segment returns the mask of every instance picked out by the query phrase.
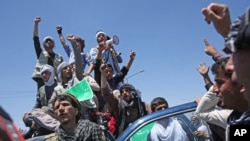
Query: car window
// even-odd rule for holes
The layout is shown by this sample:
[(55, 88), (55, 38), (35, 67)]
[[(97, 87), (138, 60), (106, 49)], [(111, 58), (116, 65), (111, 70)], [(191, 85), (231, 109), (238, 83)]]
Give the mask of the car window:
[[(209, 139), (205, 139), (201, 137), (198, 137), (194, 135), (194, 131), (196, 131), (198, 126), (194, 125), (191, 121), (192, 116), (194, 116), (194, 112), (187, 112), (189, 113), (173, 114), (168, 116), (164, 115), (161, 116), (150, 121), (149, 123), (145, 124), (136, 130), (129, 139), (131, 141), (145, 141), (158, 140), (162, 140), (166, 139), (167, 140), (171, 140), (196, 141), (209, 141)], [(201, 121), (201, 124), (204, 125), (203, 130), (207, 129), (208, 136), (210, 133), (210, 131), (207, 125), (203, 120), (202, 122), (199, 118), (199, 121)]]

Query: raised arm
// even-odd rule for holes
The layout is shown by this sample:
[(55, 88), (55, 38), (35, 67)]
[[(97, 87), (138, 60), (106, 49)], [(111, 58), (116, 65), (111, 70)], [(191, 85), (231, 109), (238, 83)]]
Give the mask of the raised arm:
[(119, 83), (123, 81), (129, 70), (135, 58), (136, 54), (135, 52), (131, 51), (130, 54), (130, 58), (126, 65), (126, 66), (123, 67), (120, 71), (121, 72), (116, 73), (116, 75), (112, 78), (114, 79), (116, 84), (118, 85)]
[(100, 67), (102, 63), (102, 51), (105, 49), (104, 42), (103, 43), (99, 43), (99, 46), (95, 49), (97, 50), (96, 53), (97, 53), (96, 56), (94, 63), (95, 63), (94, 66), (94, 78), (101, 87), (101, 76)]
[(81, 81), (83, 78), (82, 74), (83, 74), (82, 58), (81, 57), (80, 51), (77, 47), (76, 41), (73, 35), (68, 35), (67, 37), (70, 42), (71, 42), (75, 58), (75, 63), (74, 61), (75, 69), (75, 74), (78, 80)]
[(219, 34), (225, 38), (228, 34), (230, 29), (231, 22), (229, 10), (227, 5), (224, 4), (212, 3), (211, 4), (207, 6), (208, 7), (202, 9), (202, 13), (204, 16), (204, 18), (209, 25), (212, 22), (216, 30)]
[(209, 88), (213, 85), (213, 83), (210, 78), (208, 74), (209, 70), (209, 67), (205, 65), (207, 64), (203, 63), (201, 65), (200, 63), (197, 69), (197, 70), (203, 78), (205, 83), (205, 87), (208, 92)]
[(128, 69), (130, 69), (131, 66), (135, 58), (136, 54), (134, 51), (130, 51), (130, 58), (126, 66), (124, 66)]
[(204, 50), (207, 55), (211, 56), (214, 61), (216, 61), (224, 57), (223, 55), (219, 53), (215, 47), (208, 43), (210, 42), (206, 41), (208, 40), (204, 38), (204, 40), (203, 40), (205, 45), (205, 49)]
[(33, 36), (37, 36), (38, 38), (38, 31), (39, 33), (38, 29), (38, 25), (41, 20), (41, 17), (36, 17), (34, 20), (34, 27)]
[(34, 26), (33, 37), (34, 45), (36, 53), (37, 59), (38, 59), (42, 51), (42, 50), (39, 39), (38, 34), (38, 25), (41, 20), (41, 18), (40, 17), (36, 17), (34, 20)]
[(111, 90), (109, 85), (106, 79), (106, 72), (107, 74), (106, 64), (103, 63), (100, 67), (101, 75), (101, 92), (104, 99), (108, 104), (111, 108), (111, 111), (115, 113), (117, 116), (118, 108), (118, 100), (114, 95), (112, 92), (112, 90)]
[(57, 25), (59, 26), (56, 26), (57, 32), (59, 36), (60, 41), (68, 57), (70, 57), (70, 54), (72, 50), (69, 48), (69, 45), (67, 45), (66, 41), (62, 33), (62, 29), (63, 29), (61, 25)]

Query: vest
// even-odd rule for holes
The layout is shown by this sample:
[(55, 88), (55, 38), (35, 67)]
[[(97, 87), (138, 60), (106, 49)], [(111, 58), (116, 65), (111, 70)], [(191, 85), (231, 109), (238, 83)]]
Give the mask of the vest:
[[(44, 84), (43, 86), (39, 88), (39, 92), (41, 104), (43, 106), (48, 106), (48, 101), (51, 99), (47, 99), (46, 95), (45, 86)], [(57, 85), (57, 84), (54, 83), (51, 87), (53, 87), (53, 89), (58, 86)], [(52, 91), (51, 98), (53, 93)]]
[(45, 86), (46, 85), (42, 86), (43, 87), (39, 88), (39, 92), (41, 104), (43, 106), (47, 106), (48, 105), (48, 101), (46, 97)]
[[(47, 64), (48, 64), (49, 53), (46, 51), (42, 51), (36, 63), (35, 68), (32, 75), (32, 79), (36, 80), (37, 78), (41, 78), (40, 71), (40, 70), (42, 66), (42, 65)], [(53, 63), (54, 70), (56, 70), (60, 63), (64, 61), (63, 60), (62, 56), (58, 55), (60, 54), (55, 54), (55, 57)]]

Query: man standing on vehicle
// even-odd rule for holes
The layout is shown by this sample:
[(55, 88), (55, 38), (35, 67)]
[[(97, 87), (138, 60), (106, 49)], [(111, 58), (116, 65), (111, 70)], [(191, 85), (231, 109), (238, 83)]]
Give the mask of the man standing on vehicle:
[(102, 64), (100, 67), (101, 75), (101, 92), (104, 99), (111, 108), (111, 109), (115, 114), (118, 121), (117, 122), (117, 135), (121, 134), (121, 132), (125, 130), (129, 125), (130, 124), (141, 117), (147, 114), (151, 113), (151, 109), (149, 105), (149, 104), (146, 103), (141, 101), (141, 99), (133, 85), (129, 84), (123, 84), (120, 88), (120, 96), (116, 97), (112, 92), (106, 78), (107, 68), (106, 64)]

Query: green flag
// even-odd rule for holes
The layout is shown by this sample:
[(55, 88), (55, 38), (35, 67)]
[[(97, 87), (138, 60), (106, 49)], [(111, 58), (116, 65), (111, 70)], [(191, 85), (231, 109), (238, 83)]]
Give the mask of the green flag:
[(94, 98), (93, 97), (93, 92), (89, 84), (86, 79), (84, 79), (82, 80), (70, 88), (65, 91), (64, 93), (66, 94), (66, 93), (74, 95), (79, 101), (84, 101), (90, 99)]
[(153, 123), (150, 123), (139, 130), (135, 133), (134, 133), (130, 139), (132, 141), (138, 141), (138, 140), (142, 141), (146, 141), (149, 139), (147, 139), (149, 135), (151, 130), (152, 130), (152, 128), (156, 122), (151, 122)]

